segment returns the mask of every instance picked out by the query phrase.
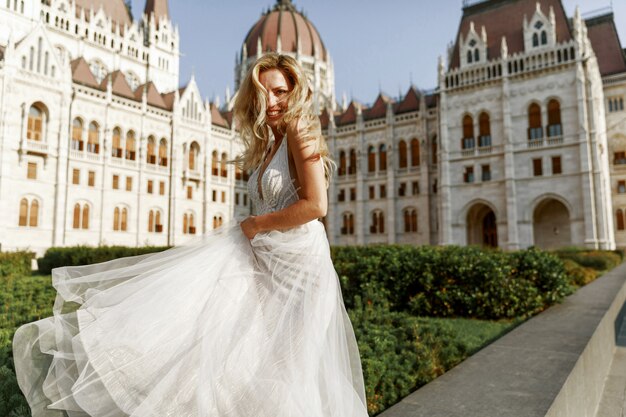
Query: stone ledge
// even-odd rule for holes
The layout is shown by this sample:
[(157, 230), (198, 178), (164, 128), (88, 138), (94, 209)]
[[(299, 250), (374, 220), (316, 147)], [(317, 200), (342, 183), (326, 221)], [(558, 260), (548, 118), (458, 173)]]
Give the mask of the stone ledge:
[(552, 307), (521, 325), (506, 335), (480, 351), (440, 377), (406, 397), (399, 403), (382, 413), (380, 417), (583, 417), (595, 415), (616, 346), (615, 324), (620, 310), (626, 299), (626, 262), (567, 298), (563, 303)]

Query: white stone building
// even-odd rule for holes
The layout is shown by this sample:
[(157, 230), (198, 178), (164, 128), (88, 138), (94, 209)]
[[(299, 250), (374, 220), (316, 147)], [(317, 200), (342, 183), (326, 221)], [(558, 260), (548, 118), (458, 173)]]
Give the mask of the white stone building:
[(228, 116), (204, 101), (193, 77), (184, 88), (179, 88), (179, 34), (169, 17), (167, 0), (147, 0), (143, 20), (133, 22), (122, 0), (1, 0), (0, 5), (0, 214), (0, 242), (3, 250), (29, 248), (41, 254), (47, 247), (79, 244), (174, 245), (236, 217), (242, 217), (249, 213), (243, 173), (225, 162), (238, 154), (240, 147)]

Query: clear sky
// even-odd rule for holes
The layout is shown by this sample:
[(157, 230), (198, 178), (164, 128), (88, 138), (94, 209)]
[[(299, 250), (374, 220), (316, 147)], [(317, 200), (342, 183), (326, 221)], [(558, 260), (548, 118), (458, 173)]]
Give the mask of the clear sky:
[[(428, 89), (436, 87), (436, 72), (438, 56), (445, 54), (448, 43), (455, 38), (462, 13), (462, 0), (292, 0), (297, 9), (302, 10), (317, 28), (334, 61), (335, 69), (336, 93), (339, 100), (343, 93), (364, 103), (373, 103), (380, 90), (393, 96), (405, 93), (411, 82), (419, 88)], [(186, 84), (193, 70), (202, 93), (211, 100), (218, 94), (223, 99), (227, 85), (233, 91), (235, 58), (249, 29), (258, 19), (263, 11), (275, 4), (275, 0), (169, 0), (171, 17), (181, 32), (181, 83)], [(612, 0), (562, 0), (568, 16), (572, 16), (577, 4), (583, 14), (610, 6)], [(626, 48), (626, 0), (613, 0), (613, 10), (622, 45)], [(136, 17), (144, 10), (145, 0), (132, 0), (133, 11)]]

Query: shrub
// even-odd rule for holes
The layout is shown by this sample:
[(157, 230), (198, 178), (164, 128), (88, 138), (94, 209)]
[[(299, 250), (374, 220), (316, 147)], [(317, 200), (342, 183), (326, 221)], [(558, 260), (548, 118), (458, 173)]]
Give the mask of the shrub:
[(573, 261), (584, 267), (594, 269), (598, 271), (607, 271), (619, 265), (622, 261), (622, 256), (620, 251), (613, 251), (579, 250), (569, 249), (571, 250), (565, 250), (554, 252), (562, 259), (568, 259)]
[(570, 259), (564, 259), (563, 262), (566, 272), (570, 279), (570, 283), (575, 286), (582, 286), (587, 284), (591, 282), (596, 279), (599, 275), (599, 271), (591, 268), (584, 267), (580, 265), (576, 262)]
[(103, 262), (124, 257), (140, 255), (148, 253), (159, 252), (168, 249), (168, 247), (147, 246), (143, 247), (103, 246), (98, 247), (80, 246), (74, 246), (72, 247), (54, 247), (47, 250), (42, 258), (38, 258), (38, 264), (39, 272), (43, 274), (50, 274), (52, 269), (65, 266), (71, 266), (86, 265)]
[(0, 278), (12, 275), (30, 275), (32, 271), (31, 265), (31, 261), (35, 256), (34, 252), (20, 251), (15, 252), (0, 252)]

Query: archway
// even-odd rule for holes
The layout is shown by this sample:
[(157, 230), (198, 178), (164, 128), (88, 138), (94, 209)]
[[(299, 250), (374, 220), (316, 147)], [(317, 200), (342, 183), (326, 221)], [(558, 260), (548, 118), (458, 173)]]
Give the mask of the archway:
[(535, 208), (533, 214), (533, 225), (534, 245), (539, 248), (544, 249), (553, 249), (571, 245), (571, 228), (569, 211), (563, 203), (553, 198), (547, 198), (539, 203)]
[(467, 215), (467, 241), (469, 245), (477, 245), (491, 247), (498, 247), (497, 223), (494, 211), (488, 206), (482, 203), (477, 203), (470, 208)]

